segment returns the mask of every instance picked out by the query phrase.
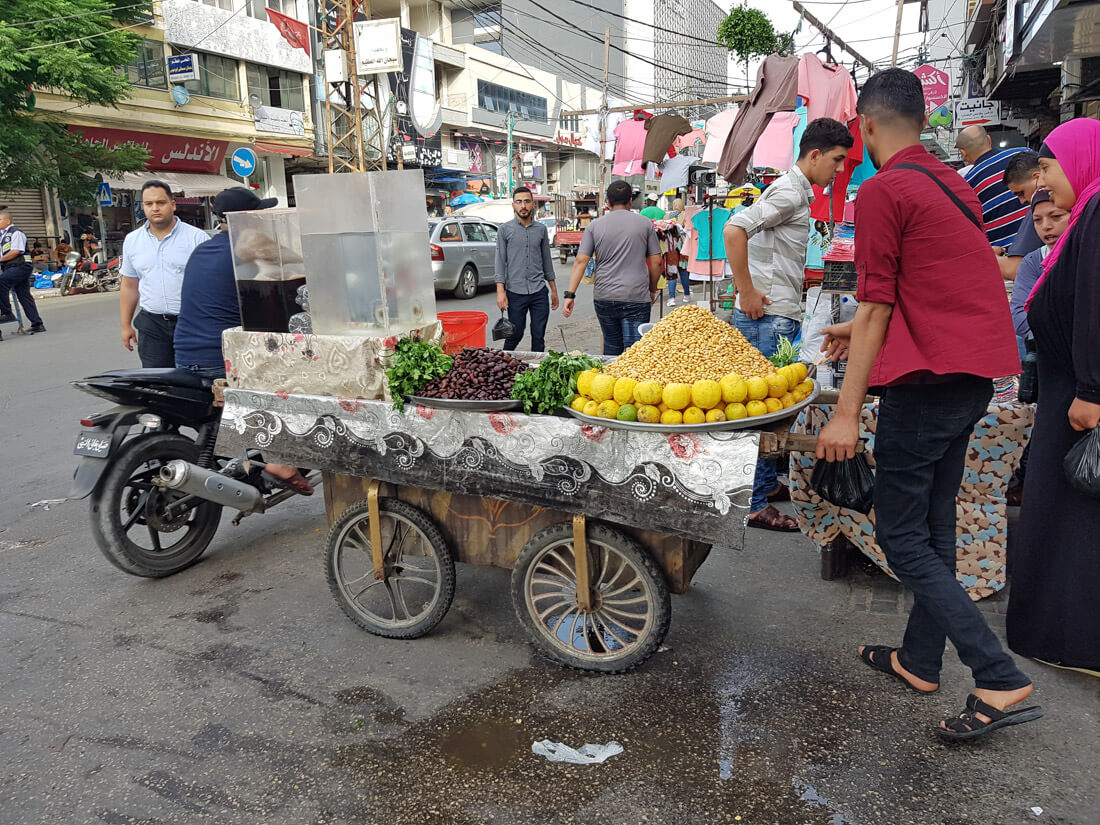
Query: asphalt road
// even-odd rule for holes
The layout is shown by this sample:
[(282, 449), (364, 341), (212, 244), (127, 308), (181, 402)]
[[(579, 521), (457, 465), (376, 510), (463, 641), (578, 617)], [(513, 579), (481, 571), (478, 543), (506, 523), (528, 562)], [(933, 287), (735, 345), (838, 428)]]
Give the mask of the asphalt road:
[[(484, 823), (666, 823), (670, 825), (1012, 825), (1031, 822), (1088, 825), (1100, 823), (1100, 700), (1095, 679), (1026, 662), (1047, 717), (970, 747), (943, 745), (931, 732), (936, 719), (959, 709), (970, 685), (967, 674), (949, 650), (940, 693), (920, 697), (857, 661), (856, 644), (897, 642), (904, 626), (904, 594), (888, 579), (859, 572), (842, 581), (820, 581), (818, 553), (804, 538), (751, 532), (743, 552), (716, 546), (687, 595), (673, 599), (673, 624), (664, 649), (638, 671), (621, 676), (591, 677), (544, 663), (530, 652), (510, 604), (507, 571), (460, 566), (455, 606), (431, 636), (407, 643), (373, 638), (347, 621), (328, 592), (323, 567), (324, 517), (320, 499), (298, 499), (234, 528), (226, 517), (203, 562), (171, 578), (155, 581), (128, 577), (106, 563), (89, 536), (87, 502), (62, 502), (72, 469), (71, 448), (80, 416), (105, 404), (69, 388), (70, 379), (138, 361), (118, 344), (115, 295), (43, 300), (41, 308), (49, 333), (0, 341), (0, 654), (0, 825), (161, 824), (191, 823), (480, 825)], [(571, 744), (621, 742), (625, 752), (598, 766), (553, 765), (530, 753), (532, 742), (546, 738)], [(1003, 628), (1003, 598), (981, 604), (995, 627)], [(489, 294), (457, 308), (491, 307)]]

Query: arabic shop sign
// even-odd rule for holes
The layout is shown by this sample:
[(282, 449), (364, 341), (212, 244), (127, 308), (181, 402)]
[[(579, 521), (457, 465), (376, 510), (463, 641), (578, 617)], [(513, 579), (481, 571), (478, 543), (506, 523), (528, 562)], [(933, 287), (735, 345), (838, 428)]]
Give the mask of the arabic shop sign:
[(221, 173), (228, 143), (224, 141), (106, 128), (69, 126), (70, 130), (81, 134), (89, 142), (112, 148), (120, 144), (132, 142), (145, 147), (150, 155), (146, 167), (151, 170), (184, 171), (207, 173)]
[(578, 134), (571, 132), (565, 132), (558, 130), (555, 135), (554, 142), (559, 145), (576, 148), (580, 148), (583, 143), (582, 139)]
[(973, 125), (991, 126), (1001, 124), (1000, 105), (998, 101), (982, 97), (957, 101), (955, 108), (955, 126), (960, 129)]
[(930, 65), (921, 65), (913, 71), (921, 80), (925, 101), (926, 114), (930, 114), (947, 102), (949, 95), (949, 77), (945, 72)]

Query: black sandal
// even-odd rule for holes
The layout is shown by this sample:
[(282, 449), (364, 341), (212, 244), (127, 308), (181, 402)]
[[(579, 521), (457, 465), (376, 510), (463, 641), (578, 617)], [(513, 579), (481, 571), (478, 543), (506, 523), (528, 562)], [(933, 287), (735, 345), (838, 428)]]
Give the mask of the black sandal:
[[(982, 701), (975, 694), (969, 694), (966, 701), (966, 710), (951, 719), (943, 720), (947, 728), (937, 727), (937, 733), (943, 738), (949, 741), (964, 741), (980, 738), (1001, 728), (1032, 721), (1043, 716), (1043, 709), (1038, 705), (1014, 711), (1002, 711)], [(977, 717), (978, 712), (992, 720), (986, 723)]]
[(865, 646), (860, 653), (860, 657), (868, 666), (877, 671), (893, 676), (901, 681), (912, 690), (923, 695), (928, 695), (938, 690), (938, 685), (935, 690), (927, 691), (918, 688), (911, 683), (900, 673), (894, 669), (892, 661), (891, 654), (898, 649), (882, 645), (875, 646)]

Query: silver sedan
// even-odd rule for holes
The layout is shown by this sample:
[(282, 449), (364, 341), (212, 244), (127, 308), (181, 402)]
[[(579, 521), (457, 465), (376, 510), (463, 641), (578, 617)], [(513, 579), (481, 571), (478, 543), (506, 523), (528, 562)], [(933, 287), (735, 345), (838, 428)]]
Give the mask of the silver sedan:
[(450, 290), (458, 299), (474, 299), (480, 286), (494, 283), (497, 225), (479, 218), (459, 216), (429, 219), (429, 234), (430, 254), (436, 290)]

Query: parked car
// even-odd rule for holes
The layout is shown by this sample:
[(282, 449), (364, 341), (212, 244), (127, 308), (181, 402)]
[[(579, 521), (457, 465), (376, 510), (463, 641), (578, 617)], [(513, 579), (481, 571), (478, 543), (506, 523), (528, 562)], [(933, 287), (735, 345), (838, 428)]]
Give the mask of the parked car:
[(547, 227), (550, 245), (553, 246), (555, 242), (556, 228), (556, 219), (553, 217), (544, 217), (536, 219), (537, 221)]
[(497, 225), (479, 218), (456, 215), (429, 220), (429, 240), (432, 265), (436, 291), (449, 290), (458, 298), (471, 299), (476, 296), (479, 286), (493, 284), (497, 231)]

